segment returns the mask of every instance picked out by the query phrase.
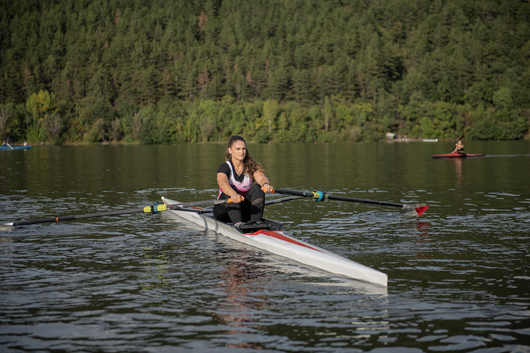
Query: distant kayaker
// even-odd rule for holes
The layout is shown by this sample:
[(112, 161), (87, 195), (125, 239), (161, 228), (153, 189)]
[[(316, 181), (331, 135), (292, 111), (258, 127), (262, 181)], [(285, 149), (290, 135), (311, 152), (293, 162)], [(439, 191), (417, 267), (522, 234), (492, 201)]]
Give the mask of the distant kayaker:
[(7, 146), (7, 143), (4, 141), (3, 140), (2, 146)]
[(214, 216), (222, 222), (232, 222), (237, 228), (243, 222), (261, 223), (265, 204), (265, 193), (273, 192), (274, 188), (270, 185), (269, 180), (264, 173), (264, 169), (261, 164), (254, 160), (248, 152), (245, 140), (240, 136), (235, 135), (230, 137), (225, 156), (225, 163), (221, 164), (217, 172), (217, 181), (219, 188), (219, 192), (218, 199), (226, 199), (231, 198), (234, 203), (215, 205), (213, 211)]
[(450, 153), (455, 153), (464, 154), (464, 144), (463, 146), (462, 142), (460, 138), (456, 144), (455, 145), (455, 149)]
[(27, 142), (25, 141), (23, 145), (24, 146), (28, 146)]

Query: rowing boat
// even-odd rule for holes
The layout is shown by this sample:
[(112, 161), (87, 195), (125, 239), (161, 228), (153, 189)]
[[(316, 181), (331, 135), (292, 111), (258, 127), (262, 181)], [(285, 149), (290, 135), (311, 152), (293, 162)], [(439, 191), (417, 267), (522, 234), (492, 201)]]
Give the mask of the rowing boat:
[[(208, 230), (212, 230), (224, 236), (259, 249), (296, 261), (300, 263), (318, 268), (334, 274), (386, 287), (388, 279), (386, 274), (363, 265), (306, 242), (299, 240), (284, 233), (282, 223), (267, 219), (262, 219), (269, 229), (248, 229), (241, 232), (230, 223), (223, 223), (214, 218), (211, 209), (194, 208), (192, 209), (168, 209), (169, 213), (174, 217), (194, 223)], [(161, 197), (165, 205), (174, 205), (180, 202)]]
[(466, 153), (462, 154), (458, 153), (451, 153), (447, 154), (440, 154), (432, 155), (432, 158), (436, 159), (449, 158), (470, 158), (479, 157), (483, 157), (487, 154), (472, 154)]
[(0, 146), (0, 150), (15, 150), (26, 149), (30, 149), (32, 146)]

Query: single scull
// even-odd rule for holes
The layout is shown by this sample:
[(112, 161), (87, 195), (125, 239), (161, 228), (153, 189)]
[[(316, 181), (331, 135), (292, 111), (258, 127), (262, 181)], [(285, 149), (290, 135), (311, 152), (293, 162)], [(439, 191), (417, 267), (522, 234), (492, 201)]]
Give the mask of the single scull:
[[(222, 235), (245, 244), (291, 259), (303, 264), (311, 266), (336, 274), (386, 287), (388, 279), (386, 274), (350, 260), (326, 250), (284, 234), (282, 223), (266, 219), (262, 219), (269, 229), (248, 229), (241, 231), (237, 229), (230, 223), (223, 223), (214, 218), (210, 210), (201, 208), (185, 209), (176, 209), (170, 208), (169, 212), (172, 216), (189, 221), (207, 229), (212, 230)], [(174, 205), (180, 202), (161, 197), (165, 205)]]

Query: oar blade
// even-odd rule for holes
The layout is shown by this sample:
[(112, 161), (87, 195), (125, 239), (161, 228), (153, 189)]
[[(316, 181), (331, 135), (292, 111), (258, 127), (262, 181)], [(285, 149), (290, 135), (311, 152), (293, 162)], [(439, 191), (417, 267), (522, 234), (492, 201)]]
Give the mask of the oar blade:
[(409, 205), (404, 205), (399, 213), (406, 216), (418, 217), (422, 215), (430, 206), (431, 205), (423, 204), (413, 204)]

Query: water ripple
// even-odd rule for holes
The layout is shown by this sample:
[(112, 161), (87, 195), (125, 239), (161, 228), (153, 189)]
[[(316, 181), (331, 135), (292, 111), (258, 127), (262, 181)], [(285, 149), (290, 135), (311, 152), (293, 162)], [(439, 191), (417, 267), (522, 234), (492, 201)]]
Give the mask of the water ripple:
[[(0, 345), (5, 352), (169, 352), (191, 350), (199, 351), (338, 352), (406, 353), (446, 351), (457, 352), (529, 352), (528, 338), (530, 334), (529, 272), (530, 196), (523, 180), (506, 179), (507, 172), (497, 176), (495, 170), (514, 170), (525, 166), (514, 158), (435, 163), (428, 157), (425, 169), (419, 169), (418, 158), (394, 168), (380, 166), (379, 173), (370, 173), (371, 164), (364, 164), (362, 177), (354, 177), (360, 168), (346, 168), (344, 173), (335, 172), (324, 178), (318, 173), (303, 175), (332, 193), (401, 203), (426, 202), (433, 206), (420, 218), (405, 218), (393, 207), (328, 201), (321, 203), (299, 200), (267, 207), (267, 216), (284, 222), (287, 233), (389, 274), (388, 289), (342, 278), (232, 241), (190, 225), (179, 223), (163, 215), (140, 214), (0, 229)], [(0, 220), (5, 222), (148, 206), (162, 195), (188, 201), (205, 200), (216, 196), (216, 187), (192, 179), (197, 170), (190, 170), (176, 183), (177, 170), (159, 170), (156, 165), (104, 161), (102, 156), (85, 175), (74, 176), (68, 183), (32, 176), (36, 184), (22, 183), (18, 166), (11, 165), (0, 181), (0, 187), (10, 186), (9, 192), (0, 193)], [(291, 172), (284, 168), (273, 177), (300, 185), (311, 185), (305, 180), (279, 178)], [(499, 169), (495, 163), (515, 163)], [(481, 177), (493, 174), (485, 183)], [(426, 178), (410, 178), (421, 173)], [(165, 155), (164, 162), (176, 156)], [(129, 153), (125, 147), (116, 150)]]

